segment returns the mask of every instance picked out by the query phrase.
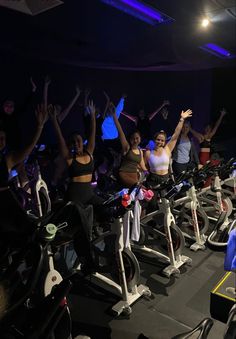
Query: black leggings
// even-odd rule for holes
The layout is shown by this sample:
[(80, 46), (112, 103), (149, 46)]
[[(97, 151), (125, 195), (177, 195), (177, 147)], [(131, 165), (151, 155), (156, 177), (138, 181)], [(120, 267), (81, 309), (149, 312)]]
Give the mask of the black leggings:
[(104, 210), (102, 206), (104, 199), (94, 193), (93, 189), (90, 182), (83, 183), (79, 182), (71, 182), (68, 187), (65, 197), (66, 202), (67, 201), (71, 201), (77, 204), (86, 206), (91, 205), (93, 206), (94, 213), (97, 219), (104, 219)]
[(95, 194), (91, 185), (91, 182), (84, 182), (86, 183), (80, 182), (71, 182), (68, 187), (65, 198), (66, 198), (66, 201), (72, 201), (75, 203), (81, 203), (79, 204), (98, 206), (102, 204), (103, 201), (104, 200)]

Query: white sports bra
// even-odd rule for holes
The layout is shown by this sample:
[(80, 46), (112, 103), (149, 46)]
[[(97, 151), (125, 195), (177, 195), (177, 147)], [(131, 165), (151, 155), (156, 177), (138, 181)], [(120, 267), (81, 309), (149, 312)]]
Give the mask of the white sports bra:
[(162, 170), (168, 171), (170, 162), (170, 157), (167, 153), (164, 147), (161, 155), (157, 155), (152, 151), (150, 152), (150, 156), (148, 160), (148, 163), (150, 168), (150, 172), (155, 173)]

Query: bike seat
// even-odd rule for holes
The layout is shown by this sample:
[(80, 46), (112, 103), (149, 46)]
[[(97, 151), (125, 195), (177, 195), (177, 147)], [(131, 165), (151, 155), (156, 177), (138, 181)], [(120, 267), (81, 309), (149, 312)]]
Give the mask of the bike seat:
[(211, 318), (205, 318), (194, 328), (190, 331), (174, 336), (172, 339), (206, 339), (214, 322), (213, 321)]
[(224, 339), (231, 339), (236, 338), (236, 304), (234, 304), (229, 313), (229, 317), (228, 318), (226, 330), (224, 335)]

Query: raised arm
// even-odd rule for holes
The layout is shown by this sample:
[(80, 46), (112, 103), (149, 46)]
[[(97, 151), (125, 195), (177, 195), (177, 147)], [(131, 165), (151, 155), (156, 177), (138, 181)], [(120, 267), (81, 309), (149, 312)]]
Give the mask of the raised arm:
[(227, 113), (225, 109), (223, 108), (220, 112), (220, 116), (216, 122), (210, 134), (210, 138), (212, 138), (214, 136), (218, 129), (221, 123), (223, 118)]
[(88, 140), (87, 149), (91, 155), (92, 154), (93, 154), (95, 148), (95, 144), (96, 128), (96, 109), (94, 104), (92, 100), (88, 102), (88, 110), (90, 114), (91, 120), (90, 130), (90, 134)]
[(35, 111), (37, 122), (37, 127), (33, 137), (30, 143), (26, 147), (21, 150), (12, 152), (6, 156), (8, 169), (11, 169), (18, 164), (24, 161), (30, 154), (34, 148), (41, 134), (44, 124), (47, 119), (48, 112), (44, 109), (44, 105), (42, 104), (43, 105), (38, 105), (36, 111)]
[(112, 116), (116, 127), (118, 131), (119, 137), (121, 143), (122, 149), (123, 154), (126, 154), (129, 150), (130, 147), (128, 142), (126, 138), (122, 128), (119, 122), (118, 118), (116, 114), (115, 108), (113, 108), (112, 112)]
[(76, 86), (76, 93), (75, 95), (67, 107), (68, 108), (66, 108), (60, 113), (58, 117), (59, 123), (61, 123), (67, 116), (71, 110), (72, 108), (75, 104), (79, 97), (81, 92), (78, 86)]
[(51, 80), (49, 76), (47, 75), (45, 78), (44, 84), (43, 97), (44, 108), (46, 109), (48, 106), (48, 88), (51, 82)]
[(106, 99), (106, 103), (104, 111), (102, 115), (103, 120), (104, 119), (106, 115), (108, 109), (111, 101), (110, 102), (110, 97), (108, 95), (104, 90), (103, 93)]
[(91, 90), (89, 89), (85, 89), (84, 96), (84, 110), (86, 110), (86, 107), (87, 109), (89, 102), (88, 104), (88, 99), (91, 92)]
[(66, 143), (64, 138), (59, 124), (57, 118), (57, 113), (55, 107), (51, 106), (49, 112), (52, 123), (55, 130), (56, 135), (58, 142), (60, 151), (64, 159), (69, 159), (70, 155), (69, 150)]
[(120, 115), (124, 108), (124, 103), (126, 96), (127, 95), (122, 95), (122, 96), (116, 107), (115, 112), (118, 119), (119, 119)]
[(175, 146), (182, 129), (185, 119), (190, 117), (192, 116), (192, 112), (189, 108), (187, 111), (183, 111), (181, 112), (181, 116), (178, 124), (177, 125), (173, 135), (172, 136), (170, 140), (166, 146), (169, 150), (171, 152), (172, 152)]
[(161, 111), (164, 106), (165, 108), (165, 106), (170, 104), (168, 100), (167, 100), (163, 101), (163, 102), (160, 107), (159, 107), (152, 113), (148, 115), (149, 121), (150, 121), (155, 117), (157, 113)]
[(33, 77), (31, 77), (30, 80), (31, 85), (32, 89), (32, 93), (35, 93), (37, 89), (37, 86), (33, 79)]
[(122, 115), (126, 117), (130, 120), (133, 121), (137, 126), (137, 117), (129, 114), (123, 111), (122, 110), (121, 115)]
[(190, 131), (193, 135), (198, 141), (199, 143), (203, 142), (204, 138), (203, 134), (200, 133), (192, 129), (191, 125), (190, 127)]

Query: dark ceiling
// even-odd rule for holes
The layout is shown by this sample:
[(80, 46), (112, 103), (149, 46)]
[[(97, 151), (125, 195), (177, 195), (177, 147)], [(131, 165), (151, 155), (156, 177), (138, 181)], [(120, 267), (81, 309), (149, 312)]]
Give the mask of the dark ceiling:
[[(2, 53), (18, 55), (23, 57), (73, 65), (116, 69), (157, 70), (184, 70), (205, 69), (219, 67), (236, 67), (236, 59), (221, 59), (207, 53), (198, 47), (209, 42), (218, 44), (236, 54), (236, 9), (235, 0), (148, 0), (142, 1), (157, 8), (174, 19), (173, 23), (152, 26), (103, 3), (99, 0), (65, 0), (64, 4), (32, 17), (0, 6), (0, 25), (1, 49)], [(208, 29), (200, 28), (200, 20), (205, 13), (213, 21)]]

